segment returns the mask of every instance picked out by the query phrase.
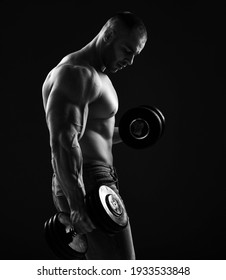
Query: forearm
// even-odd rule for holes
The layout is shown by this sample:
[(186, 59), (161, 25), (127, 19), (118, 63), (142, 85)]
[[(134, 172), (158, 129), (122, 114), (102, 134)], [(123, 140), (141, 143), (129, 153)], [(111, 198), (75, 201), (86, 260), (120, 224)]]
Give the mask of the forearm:
[(122, 140), (119, 133), (119, 128), (118, 127), (114, 127), (113, 142), (113, 144), (117, 144), (122, 142)]
[(54, 153), (52, 159), (53, 168), (58, 180), (64, 194), (67, 199), (69, 206), (71, 210), (78, 209), (80, 205), (83, 205), (85, 193), (82, 175), (82, 155), (81, 150), (79, 145), (77, 145), (69, 150), (70, 149), (66, 149), (60, 145), (57, 152)]
[(92, 231), (95, 227), (87, 214), (84, 200), (85, 196), (85, 190), (83, 182), (82, 173), (82, 155), (80, 147), (77, 143), (76, 145), (72, 144), (72, 149), (69, 150), (62, 147), (59, 149), (59, 153), (55, 155), (53, 159), (54, 165), (54, 170), (62, 190), (64, 193), (65, 197), (64, 199), (64, 195), (56, 200), (56, 207), (58, 211), (69, 212), (70, 214), (70, 218), (67, 222), (74, 228), (77, 233), (84, 233)]

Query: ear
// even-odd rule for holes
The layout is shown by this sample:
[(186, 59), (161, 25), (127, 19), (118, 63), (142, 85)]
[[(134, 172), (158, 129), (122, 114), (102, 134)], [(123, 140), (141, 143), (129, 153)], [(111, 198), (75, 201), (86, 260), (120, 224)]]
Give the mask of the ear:
[(106, 29), (103, 39), (105, 43), (110, 43), (113, 39), (115, 35), (115, 30), (113, 29), (108, 29), (107, 31)]

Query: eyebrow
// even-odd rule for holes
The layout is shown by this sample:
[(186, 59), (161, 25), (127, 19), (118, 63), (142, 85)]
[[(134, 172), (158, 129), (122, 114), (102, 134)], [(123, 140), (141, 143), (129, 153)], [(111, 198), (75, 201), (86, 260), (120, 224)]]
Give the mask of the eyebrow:
[(124, 45), (135, 55), (137, 55), (141, 52), (138, 51), (138, 52), (132, 48), (133, 47), (127, 44)]

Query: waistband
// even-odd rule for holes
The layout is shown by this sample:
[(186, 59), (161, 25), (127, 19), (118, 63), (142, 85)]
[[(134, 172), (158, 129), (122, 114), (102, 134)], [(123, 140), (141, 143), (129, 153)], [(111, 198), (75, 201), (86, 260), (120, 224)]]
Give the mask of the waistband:
[(115, 172), (115, 168), (114, 166), (101, 161), (95, 160), (89, 162), (83, 163), (83, 167), (84, 169), (88, 169), (93, 167), (95, 168), (97, 167), (106, 168), (110, 170), (114, 170)]
[(95, 186), (105, 185), (109, 185), (109, 186), (113, 184), (118, 188), (119, 188), (118, 179), (118, 175), (114, 166), (111, 165), (104, 162), (98, 161), (92, 161), (83, 164), (83, 179), (87, 190), (91, 189)]

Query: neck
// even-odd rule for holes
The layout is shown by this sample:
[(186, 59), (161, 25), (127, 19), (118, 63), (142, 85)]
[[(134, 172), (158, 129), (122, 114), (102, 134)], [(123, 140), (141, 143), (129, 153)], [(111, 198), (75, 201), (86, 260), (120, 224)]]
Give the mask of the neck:
[(81, 50), (84, 56), (84, 57), (91, 66), (92, 66), (98, 71), (104, 72), (105, 71), (105, 67), (102, 60), (101, 51), (101, 38), (97, 35), (93, 40), (84, 47)]

